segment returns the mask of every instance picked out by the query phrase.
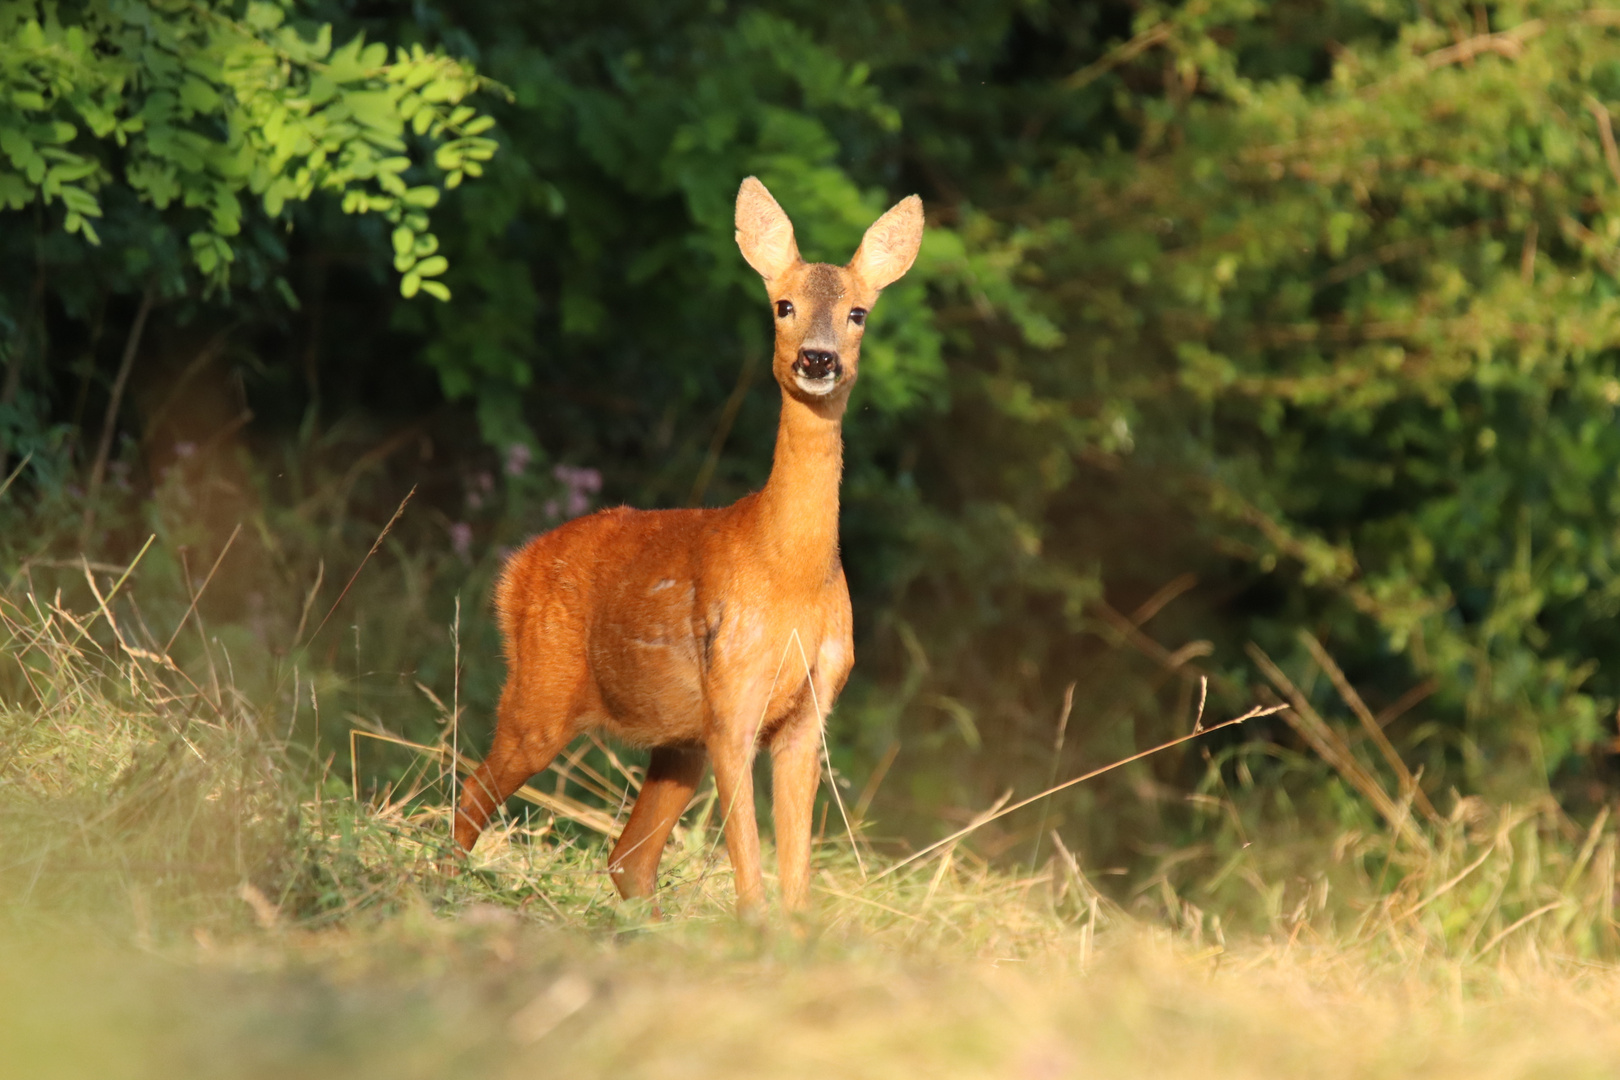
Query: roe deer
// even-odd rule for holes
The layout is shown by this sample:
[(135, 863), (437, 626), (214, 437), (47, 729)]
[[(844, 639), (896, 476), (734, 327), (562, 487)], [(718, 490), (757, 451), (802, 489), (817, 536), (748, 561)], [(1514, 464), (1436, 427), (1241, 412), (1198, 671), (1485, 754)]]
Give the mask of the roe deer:
[(773, 763), (773, 809), (783, 903), (791, 911), (807, 904), (812, 810), (819, 779), (821, 727), (853, 664), (850, 601), (837, 547), (842, 420), (857, 373), (864, 322), (880, 291), (909, 271), (918, 251), (924, 224), (921, 200), (910, 195), (872, 224), (846, 268), (801, 260), (790, 221), (763, 185), (751, 176), (742, 183), (736, 205), (736, 238), (744, 258), (763, 277), (775, 316), (774, 374), (783, 400), (772, 469), (765, 487), (726, 508), (648, 511), (614, 507), (574, 520), (528, 542), (507, 564), (494, 595), (509, 667), (491, 752), (463, 788), (455, 823), (456, 844), (470, 851), (495, 808), (582, 732), (600, 727), (625, 742), (653, 748), (640, 794), (610, 858), (609, 872), (624, 898), (652, 896), (665, 843), (711, 758), (740, 911), (757, 911), (764, 901), (752, 774), (756, 750), (768, 745)]

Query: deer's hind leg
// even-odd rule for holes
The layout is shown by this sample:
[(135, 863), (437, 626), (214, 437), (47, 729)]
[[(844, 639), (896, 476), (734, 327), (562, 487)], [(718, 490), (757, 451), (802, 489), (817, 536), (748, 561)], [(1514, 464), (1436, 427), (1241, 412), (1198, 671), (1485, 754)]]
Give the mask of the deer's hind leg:
[(524, 672), (516, 669), (509, 675), (499, 706), (496, 731), (489, 755), (464, 783), (453, 829), (456, 843), (463, 852), (470, 852), (494, 812), (531, 776), (546, 769), (579, 730), (575, 680), (557, 677), (557, 672)]
[(626, 898), (652, 896), (656, 890), (657, 870), (668, 836), (689, 802), (704, 769), (706, 754), (701, 747), (667, 746), (653, 749), (645, 778), (629, 819), (610, 856), (609, 871), (620, 894)]

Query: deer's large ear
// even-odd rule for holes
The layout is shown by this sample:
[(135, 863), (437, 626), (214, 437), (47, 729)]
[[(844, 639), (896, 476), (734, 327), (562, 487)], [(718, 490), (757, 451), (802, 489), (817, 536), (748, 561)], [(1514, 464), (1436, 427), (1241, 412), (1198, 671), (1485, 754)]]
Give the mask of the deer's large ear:
[(774, 280), (800, 261), (791, 223), (786, 214), (758, 179), (750, 176), (742, 182), (738, 195), (735, 214), (736, 240), (745, 259), (766, 281)]
[(923, 232), (924, 218), (922, 203), (918, 196), (912, 195), (902, 200), (889, 210), (868, 229), (848, 268), (873, 289), (882, 289), (900, 278), (911, 268), (919, 250)]

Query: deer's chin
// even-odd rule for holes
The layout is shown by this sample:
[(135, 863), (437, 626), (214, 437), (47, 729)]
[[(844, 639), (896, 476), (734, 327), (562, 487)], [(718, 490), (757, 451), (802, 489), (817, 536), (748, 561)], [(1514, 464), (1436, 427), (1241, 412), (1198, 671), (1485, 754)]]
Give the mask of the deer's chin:
[(793, 378), (796, 386), (804, 393), (812, 397), (824, 397), (833, 393), (843, 380), (836, 375), (832, 375), (819, 379), (810, 378), (794, 372)]

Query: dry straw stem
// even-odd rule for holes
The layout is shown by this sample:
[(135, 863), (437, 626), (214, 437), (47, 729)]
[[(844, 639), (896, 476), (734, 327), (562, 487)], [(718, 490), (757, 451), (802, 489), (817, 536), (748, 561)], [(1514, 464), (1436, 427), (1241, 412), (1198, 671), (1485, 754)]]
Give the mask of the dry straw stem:
[(388, 534), (401, 517), (405, 508), (417, 489), (414, 484), (404, 497), (399, 505), (353, 573), (326, 615), (306, 642), (300, 643), (300, 647), (307, 647), (320, 633), (340, 605), (371, 558), (377, 551)]
[(899, 739), (891, 739), (887, 749), (868, 779), (857, 800), (853, 813), (856, 823), (862, 823), (880, 786), (899, 754), (901, 747)]
[(871, 880), (880, 880), (948, 845), (952, 845), (963, 837), (992, 821), (1021, 809), (1055, 793), (1198, 737), (1256, 718), (1285, 710), (1285, 706), (1257, 707), (1241, 716), (1191, 732), (1051, 787), (1035, 795), (989, 814), (979, 816), (966, 827), (897, 862)]
[(0, 497), (4, 496), (32, 459), (34, 453), (30, 451), (0, 484)]
[(1602, 807), (1589, 827), (1576, 859), (1561, 885), (1560, 892), (1567, 894), (1573, 890), (1577, 880), (1584, 872), (1598, 846), (1610, 813), (1610, 809), (1607, 805)]
[[(623, 827), (611, 816), (599, 809), (588, 806), (564, 795), (545, 793), (525, 783), (515, 794), (522, 799), (611, 839), (617, 839)], [(453, 762), (461, 775), (470, 775), (476, 771), (478, 763), (448, 747), (423, 744), (384, 732), (374, 732), (352, 727), (350, 731), (351, 760), (355, 757), (357, 750), (356, 739), (363, 737), (407, 748), (439, 760)], [(358, 783), (356, 779), (356, 797), (358, 801)]]
[(1562, 906), (1565, 901), (1557, 900), (1546, 904), (1521, 917), (1501, 930), (1486, 943), (1478, 952), (1476, 959), (1482, 959), (1514, 932), (1540, 917)]
[[(86, 631), (92, 626), (99, 615), (107, 613), (107, 604), (117, 596), (156, 539), (156, 535), (151, 533), (133, 561), (123, 570), (122, 574), (109, 591), (104, 601), (96, 589), (93, 579), (90, 581), (92, 590), (96, 595), (101, 608), (100, 612), (91, 615), (84, 625)], [(78, 564), (83, 566), (87, 577), (90, 577), (89, 565), (82, 556)], [(109, 622), (112, 617), (108, 614)]]
[(1428, 848), (1428, 841), (1413, 823), (1406, 806), (1396, 803), (1373, 776), (1354, 756), (1347, 744), (1316, 712), (1304, 695), (1258, 645), (1250, 643), (1246, 649), (1262, 672), (1291, 703), (1292, 709), (1283, 708), (1282, 716), (1298, 734), (1353, 787), (1368, 799), (1396, 832), (1418, 848)]
[[(1066, 688), (1054, 739), (1052, 764), (1047, 783), (1048, 788), (1056, 783), (1056, 779), (1061, 762), (1061, 757), (1066, 734), (1066, 728), (1072, 709), (1074, 692), (1077, 684), (1072, 680)], [(1032, 873), (1038, 860), (1041, 838), (1045, 834), (1049, 808), (1048, 804), (1043, 807), (1031, 849), (1030, 866)], [(1202, 701), (1198, 716), (1193, 728), (1194, 732), (1199, 731), (1202, 717)]]
[[(1213, 646), (1209, 641), (1193, 641), (1172, 652), (1141, 631), (1140, 626), (1153, 611), (1144, 616), (1140, 610), (1129, 618), (1099, 598), (1090, 605), (1121, 637), (1125, 642), (1167, 670), (1189, 676), (1195, 672), (1189, 661), (1214, 653)], [(1231, 684), (1217, 677), (1217, 687), (1223, 689), (1232, 689)], [(1178, 579), (1165, 589), (1177, 584), (1182, 579)]]
[(176, 625), (162, 652), (167, 654), (191, 617), (201, 598), (206, 592), (225, 557), (231, 549), (241, 530), (241, 523), (238, 522), (220, 552), (201, 586), (193, 596), (186, 611)]
[[(608, 745), (596, 734), (590, 733), (565, 757), (559, 755), (547, 769), (558, 777), (558, 793), (562, 792), (564, 783), (574, 783), (606, 803), (618, 805), (626, 802), (628, 798), (639, 792), (640, 782), (636, 772), (619, 760)], [(618, 772), (627, 778), (627, 785), (618, 786), (587, 762), (584, 757), (593, 749), (603, 753)]]
[(1342, 698), (1351, 709), (1398, 779), (1403, 794), (1410, 792), (1415, 804), (1430, 822), (1438, 824), (1442, 819), (1385, 734), (1382, 727), (1333, 659), (1315, 637), (1307, 631), (1301, 631), (1299, 636), (1316, 662), (1329, 677)]

